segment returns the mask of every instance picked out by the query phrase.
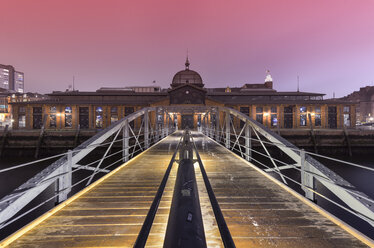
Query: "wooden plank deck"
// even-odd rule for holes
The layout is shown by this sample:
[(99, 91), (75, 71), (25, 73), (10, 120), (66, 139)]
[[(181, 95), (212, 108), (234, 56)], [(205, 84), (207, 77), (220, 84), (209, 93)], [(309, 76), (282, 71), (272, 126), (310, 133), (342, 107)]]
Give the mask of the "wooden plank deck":
[[(194, 133), (196, 143), (214, 191), (234, 240), (237, 247), (368, 247), (364, 244), (285, 190), (218, 144), (200, 134)], [(181, 134), (177, 133), (165, 139), (125, 165), (117, 172), (14, 241), (8, 247), (132, 247), (134, 243)], [(171, 201), (177, 166), (174, 164), (147, 242), (147, 247), (162, 247)], [(198, 166), (195, 168), (208, 247), (223, 247), (213, 213)]]

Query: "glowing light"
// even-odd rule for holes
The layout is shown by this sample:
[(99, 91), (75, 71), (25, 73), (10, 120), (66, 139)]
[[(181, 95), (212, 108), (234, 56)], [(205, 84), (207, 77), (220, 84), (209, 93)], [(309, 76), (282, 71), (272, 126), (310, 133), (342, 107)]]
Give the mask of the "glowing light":
[(265, 112), (264, 115), (265, 117), (270, 115), (268, 114), (270, 113)]
[(270, 72), (268, 69), (266, 72), (267, 74), (265, 80), (265, 82), (273, 82), (273, 80), (270, 74)]

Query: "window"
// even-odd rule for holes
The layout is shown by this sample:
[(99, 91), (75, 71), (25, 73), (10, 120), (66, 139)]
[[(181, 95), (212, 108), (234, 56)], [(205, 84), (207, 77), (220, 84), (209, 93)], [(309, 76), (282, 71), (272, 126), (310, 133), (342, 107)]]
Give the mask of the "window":
[(111, 124), (117, 121), (118, 121), (118, 111), (117, 107), (113, 106), (115, 107), (111, 107)]
[(344, 106), (343, 109), (343, 120), (344, 126), (350, 127), (351, 118), (350, 117), (350, 106)]
[(256, 121), (262, 124), (263, 124), (263, 114), (256, 114)]
[(33, 128), (35, 129), (39, 129), (41, 128), (43, 124), (42, 119), (42, 107), (33, 107)]
[(306, 116), (307, 108), (305, 106), (301, 106), (300, 109), (300, 126), (306, 126), (307, 124), (307, 114)]
[(270, 114), (271, 127), (276, 127), (278, 124), (277, 109), (277, 107), (275, 106), (271, 106), (270, 108), (271, 116)]
[(328, 106), (328, 127), (333, 129), (336, 128), (337, 128), (337, 107), (335, 106)]
[(66, 108), (65, 106), (65, 127), (72, 127), (72, 107), (67, 106)]
[(321, 108), (320, 106), (316, 106), (315, 109), (315, 125), (316, 127), (320, 127), (321, 125), (321, 115), (322, 117), (321, 112)]
[(271, 114), (271, 126), (274, 127), (278, 125), (278, 123), (277, 114)]
[(307, 118), (306, 114), (301, 114), (300, 117), (300, 126), (306, 126), (307, 124)]
[(79, 107), (79, 122), (80, 128), (84, 129), (88, 129), (89, 127), (89, 108), (87, 107)]
[(263, 107), (256, 107), (256, 121), (262, 124), (263, 124)]
[(350, 127), (350, 114), (345, 113), (343, 114), (344, 120), (344, 126)]
[(56, 128), (57, 126), (57, 120), (56, 113), (57, 111), (55, 106), (51, 106), (50, 109), (49, 122), (49, 126), (53, 128)]
[(26, 118), (25, 114), (20, 114), (18, 120), (18, 127), (21, 128), (25, 128), (26, 126)]
[(102, 107), (96, 107), (96, 111), (94, 112), (96, 112), (95, 127), (98, 128), (102, 128), (103, 126), (103, 112)]
[(57, 122), (56, 115), (54, 114), (50, 114), (49, 123), (51, 124), (48, 126), (55, 128), (57, 127)]
[(19, 107), (19, 113), (25, 113), (26, 111), (25, 107)]
[(288, 107), (284, 107), (284, 128), (293, 128), (293, 106), (286, 106)]

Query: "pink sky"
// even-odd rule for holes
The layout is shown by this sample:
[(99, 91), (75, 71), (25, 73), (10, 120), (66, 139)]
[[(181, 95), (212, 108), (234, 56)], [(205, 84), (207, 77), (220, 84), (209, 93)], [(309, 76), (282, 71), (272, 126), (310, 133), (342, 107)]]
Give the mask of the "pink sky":
[(274, 80), (274, 88), (280, 91), (296, 91), (298, 74), (300, 78), (300, 91), (325, 92), (329, 98), (335, 90), (337, 98), (367, 85), (374, 85), (374, 0), (193, 0), (189, 1), (171, 0), (73, 0), (3, 0), (0, 5), (0, 64), (12, 64), (18, 70), (25, 72), (25, 91), (48, 93), (54, 90), (66, 90), (75, 74), (76, 88), (82, 91), (92, 91), (102, 87), (120, 87), (134, 85), (151, 85), (154, 79), (161, 87), (168, 87), (174, 74), (183, 69), (187, 48), (190, 56), (191, 68), (200, 73), (207, 87), (240, 86), (245, 83), (263, 83), (266, 69), (270, 70)]

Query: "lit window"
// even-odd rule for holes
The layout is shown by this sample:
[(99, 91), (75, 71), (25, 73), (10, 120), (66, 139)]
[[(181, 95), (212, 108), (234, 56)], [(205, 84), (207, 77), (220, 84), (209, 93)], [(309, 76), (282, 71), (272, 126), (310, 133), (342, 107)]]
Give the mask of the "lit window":
[(305, 106), (301, 106), (300, 109), (300, 126), (306, 126), (307, 124), (307, 114), (306, 116), (307, 108)]
[(345, 114), (347, 113), (343, 114), (344, 120), (344, 126), (350, 127), (350, 114)]
[(65, 106), (65, 127), (72, 127), (72, 107), (67, 106), (66, 108)]
[(277, 114), (271, 114), (271, 126), (273, 127), (278, 125)]
[(102, 114), (103, 112), (102, 107), (96, 107), (96, 113), (95, 124), (96, 128), (102, 128), (103, 126), (103, 118)]
[(71, 115), (72, 111), (72, 108), (70, 107), (65, 107), (65, 113), (70, 113)]
[(321, 114), (317, 114), (317, 112), (314, 117), (315, 117), (315, 126), (318, 127), (316, 126), (321, 126)]
[(18, 122), (18, 127), (21, 128), (25, 128), (26, 126), (26, 117), (23, 113), (22, 115), (19, 115)]

